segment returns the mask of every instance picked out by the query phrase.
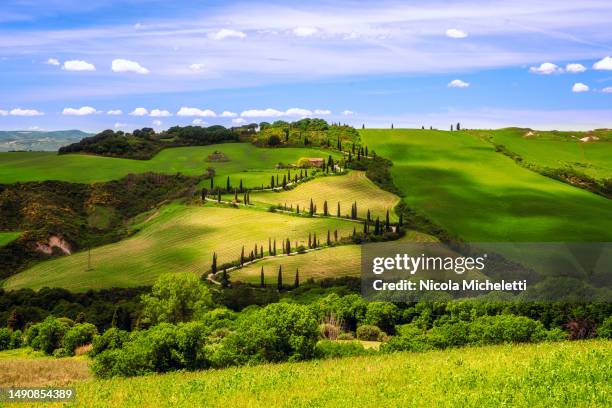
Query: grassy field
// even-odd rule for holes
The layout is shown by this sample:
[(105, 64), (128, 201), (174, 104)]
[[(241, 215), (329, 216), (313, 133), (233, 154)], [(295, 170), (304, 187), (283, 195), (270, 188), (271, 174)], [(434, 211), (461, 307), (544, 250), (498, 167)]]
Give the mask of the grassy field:
[(602, 197), (534, 173), (519, 166), (511, 159), (496, 152), (491, 144), (465, 132), (453, 132), (398, 129), (393, 130), (369, 129), (360, 131), (366, 143), (379, 154), (394, 161), (392, 172), (396, 184), (405, 194), (405, 200), (408, 205), (424, 213), (451, 232), (469, 241), (478, 242), (514, 241), (523, 242), (562, 241), (610, 241), (612, 237), (612, 202)]
[(494, 143), (504, 145), (511, 151), (520, 155), (526, 163), (535, 164), (542, 167), (559, 168), (572, 167), (578, 171), (596, 179), (612, 178), (612, 131), (607, 131), (608, 139), (605, 134), (598, 133), (599, 141), (585, 142), (578, 140), (588, 135), (583, 132), (557, 132), (535, 131), (513, 128), (490, 131), (478, 131), (470, 132), (478, 135), (489, 136)]
[(0, 232), (0, 247), (4, 246), (17, 239), (22, 234), (18, 232)]
[(90, 379), (92, 375), (89, 369), (89, 360), (85, 356), (62, 358), (56, 358), (45, 356), (42, 352), (38, 352), (28, 348), (0, 351), (0, 387), (10, 387), (14, 386), (25, 387), (60, 386), (64, 386), (79, 381)]
[[(301, 282), (311, 278), (316, 280), (326, 278), (348, 276), (360, 276), (361, 247), (357, 245), (343, 245), (310, 252), (303, 254), (286, 257), (269, 258), (230, 272), (231, 281), (239, 281), (251, 283), (260, 283), (260, 268), (264, 268), (265, 283), (272, 285), (277, 283), (277, 271), (281, 265), (286, 283), (292, 284), (296, 269), (299, 269), (300, 278)], [(398, 242), (435, 242), (436, 239), (428, 235), (413, 231), (408, 231), (404, 237)]]
[(151, 284), (160, 273), (202, 273), (210, 269), (213, 251), (218, 254), (218, 264), (238, 260), (244, 244), (247, 256), (255, 244), (262, 245), (267, 252), (268, 238), (276, 239), (279, 254), (283, 239), (290, 238), (292, 245), (307, 243), (309, 232), (325, 237), (328, 230), (338, 230), (339, 236), (349, 236), (357, 223), (337, 219), (300, 217), (276, 214), (264, 211), (219, 207), (209, 204), (203, 207), (176, 205), (165, 206), (151, 220), (144, 222), (141, 232), (120, 242), (92, 249), (91, 254), (92, 269), (88, 271), (88, 255), (86, 251), (40, 263), (29, 269), (11, 277), (3, 284), (6, 289), (28, 287), (37, 289), (45, 286), (60, 287), (75, 291), (113, 287), (125, 287)]
[(352, 203), (357, 202), (359, 216), (365, 218), (368, 209), (371, 210), (372, 217), (380, 216), (383, 221), (387, 210), (389, 211), (393, 222), (397, 218), (392, 208), (399, 202), (399, 197), (391, 193), (382, 190), (369, 180), (362, 171), (351, 171), (348, 175), (323, 177), (314, 180), (303, 184), (289, 191), (275, 192), (260, 192), (251, 194), (251, 201), (274, 205), (279, 204), (296, 207), (299, 205), (301, 210), (308, 210), (311, 198), (317, 209), (317, 213), (323, 213), (323, 204), (327, 199), (329, 211), (332, 215), (336, 215), (339, 201), (342, 215), (349, 215)]
[(412, 406), (451, 407), (498, 407), (502, 406), (535, 407), (569, 406), (576, 407), (610, 406), (611, 401), (609, 386), (611, 380), (612, 360), (610, 341), (585, 341), (493, 346), (420, 353), (401, 353), (331, 360), (244, 367), (188, 373), (175, 373), (126, 379), (94, 380), (75, 382), (77, 398), (72, 407), (168, 407), (191, 406), (222, 407), (332, 407), (346, 406), (349, 400), (352, 407), (403, 407)]
[[(228, 143), (197, 147), (185, 147), (164, 149), (150, 160), (135, 160), (76, 154), (64, 155), (48, 152), (22, 152), (0, 153), (0, 183), (9, 183), (30, 181), (55, 180), (83, 183), (106, 181), (120, 178), (130, 173), (155, 172), (173, 174), (179, 172), (188, 175), (200, 175), (205, 173), (208, 167), (213, 167), (220, 178), (219, 183), (225, 186), (225, 178), (230, 174), (233, 183), (238, 184), (239, 178), (243, 178), (245, 186), (254, 187), (269, 183), (271, 174), (276, 174), (274, 168), (277, 163), (294, 164), (302, 157), (317, 157), (326, 158), (329, 154), (339, 157), (336, 153), (314, 149), (298, 148), (259, 148), (247, 143)], [(221, 151), (230, 161), (208, 161), (208, 156), (215, 151)]]

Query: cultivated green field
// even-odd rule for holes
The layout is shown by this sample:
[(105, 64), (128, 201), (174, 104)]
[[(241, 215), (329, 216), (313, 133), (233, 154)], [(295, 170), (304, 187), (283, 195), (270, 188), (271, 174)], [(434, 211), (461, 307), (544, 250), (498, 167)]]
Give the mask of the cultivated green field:
[[(511, 151), (520, 155), (526, 163), (535, 164), (542, 167), (559, 168), (571, 167), (578, 171), (596, 179), (612, 178), (612, 131), (604, 132), (560, 132), (540, 131), (512, 128), (489, 131), (469, 131), (478, 135), (489, 136), (494, 143), (503, 145)], [(590, 136), (599, 138), (600, 140), (585, 142), (579, 139)]]
[[(239, 281), (251, 283), (259, 283), (261, 268), (264, 267), (264, 277), (266, 284), (273, 285), (277, 283), (277, 274), (280, 265), (284, 273), (285, 283), (292, 284), (297, 269), (299, 269), (300, 280), (303, 281), (312, 278), (316, 280), (346, 276), (359, 276), (361, 265), (361, 247), (357, 245), (344, 245), (335, 247), (327, 248), (297, 255), (269, 258), (230, 272), (231, 281)], [(404, 237), (397, 242), (437, 242), (434, 237), (414, 231), (408, 231)]]
[(91, 380), (75, 383), (77, 400), (69, 406), (83, 407), (177, 407), (181, 406), (232, 407), (391, 407), (425, 406), (430, 407), (498, 407), (502, 406), (531, 407), (603, 407), (611, 404), (610, 386), (612, 367), (611, 341), (591, 340), (587, 341), (509, 345), (454, 349), (421, 353), (401, 353), (297, 363), (252, 366), (188, 373), (175, 373), (125, 379)]
[[(275, 165), (279, 163), (294, 164), (302, 157), (317, 157), (326, 158), (330, 155), (340, 157), (337, 153), (315, 149), (297, 148), (259, 148), (247, 143), (228, 143), (197, 147), (185, 147), (164, 149), (150, 160), (135, 160), (76, 154), (60, 155), (49, 152), (22, 152), (0, 153), (0, 184), (30, 181), (57, 180), (82, 183), (101, 182), (120, 178), (130, 173), (155, 172), (173, 174), (178, 172), (188, 175), (200, 175), (205, 173), (208, 167), (214, 167), (218, 176), (224, 177), (218, 181), (223, 187), (229, 174), (232, 178), (232, 183), (238, 184), (239, 178), (243, 178), (245, 186), (254, 187), (269, 183), (271, 174), (276, 174)], [(217, 150), (225, 154), (230, 161), (208, 161), (208, 155)]]
[(369, 208), (373, 218), (378, 216), (384, 221), (386, 211), (389, 210), (392, 221), (397, 220), (393, 208), (400, 200), (395, 194), (382, 190), (365, 176), (365, 172), (359, 171), (352, 171), (347, 175), (322, 177), (300, 185), (292, 190), (277, 192), (260, 192), (251, 194), (251, 201), (274, 205), (278, 204), (296, 207), (299, 205), (301, 210), (308, 211), (311, 198), (317, 209), (317, 213), (323, 213), (324, 200), (328, 202), (329, 214), (337, 215), (337, 204), (340, 203), (341, 215), (349, 215), (352, 203), (357, 202), (359, 216), (364, 219)]
[(280, 254), (283, 240), (290, 237), (291, 244), (307, 244), (308, 232), (315, 233), (320, 237), (325, 237), (329, 228), (332, 232), (337, 229), (340, 237), (350, 235), (356, 223), (338, 219), (301, 217), (276, 214), (264, 211), (219, 207), (209, 204), (203, 207), (176, 205), (164, 206), (152, 219), (145, 222), (141, 231), (134, 236), (116, 243), (92, 249), (91, 254), (92, 269), (88, 271), (88, 255), (86, 251), (40, 263), (29, 269), (11, 277), (4, 284), (5, 289), (53, 287), (61, 287), (75, 291), (113, 287), (125, 287), (152, 284), (160, 273), (202, 273), (210, 269), (213, 252), (218, 254), (218, 264), (239, 260), (241, 248), (245, 245), (245, 255), (249, 254), (255, 244), (262, 245), (267, 253), (268, 238), (276, 239)]
[(18, 232), (0, 232), (0, 247), (4, 246), (17, 239), (21, 234)]
[(602, 197), (551, 179), (522, 168), (509, 158), (496, 152), (491, 144), (465, 132), (453, 132), (398, 129), (392, 130), (368, 129), (359, 131), (367, 145), (381, 155), (392, 160), (394, 164), (391, 170), (396, 184), (406, 194), (404, 199), (409, 206), (422, 212), (451, 232), (466, 240), (476, 242), (515, 241), (520, 242), (573, 241), (612, 241), (612, 202)]

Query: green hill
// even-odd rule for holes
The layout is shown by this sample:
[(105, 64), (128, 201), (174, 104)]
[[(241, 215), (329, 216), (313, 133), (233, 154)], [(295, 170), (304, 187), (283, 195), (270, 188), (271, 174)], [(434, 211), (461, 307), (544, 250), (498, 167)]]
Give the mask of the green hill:
[[(225, 177), (230, 176), (234, 185), (238, 185), (240, 177), (244, 179), (245, 186), (254, 187), (269, 183), (271, 174), (276, 174), (275, 166), (280, 163), (289, 164), (296, 164), (301, 157), (318, 157), (325, 158), (330, 154), (339, 157), (336, 153), (309, 148), (261, 148), (248, 143), (227, 143), (197, 147), (181, 147), (164, 149), (149, 160), (137, 160), (77, 154), (58, 155), (54, 153), (42, 152), (28, 152), (0, 153), (0, 184), (31, 181), (57, 180), (81, 183), (97, 182), (118, 179), (130, 173), (154, 172), (172, 174), (179, 172), (188, 175), (203, 175), (210, 166), (215, 169), (220, 184), (225, 186)], [(226, 161), (217, 161), (208, 157), (216, 151), (221, 151), (226, 157)]]
[(238, 260), (243, 245), (247, 256), (256, 244), (268, 251), (268, 238), (277, 240), (278, 253), (282, 252), (282, 241), (289, 237), (292, 245), (307, 245), (309, 231), (322, 238), (330, 231), (338, 230), (339, 237), (345, 237), (351, 234), (356, 224), (350, 221), (328, 218), (312, 218), (283, 215), (263, 211), (217, 207), (210, 204), (203, 207), (172, 205), (164, 207), (143, 223), (142, 230), (130, 238), (111, 244), (91, 249), (91, 268), (89, 268), (89, 253), (85, 251), (40, 263), (7, 279), (4, 284), (4, 289), (55, 287), (61, 287), (74, 291), (83, 291), (102, 288), (140, 286), (150, 284), (162, 273), (192, 273), (201, 274), (210, 269), (213, 253), (218, 255), (218, 265)]
[(423, 213), (452, 233), (466, 240), (476, 242), (514, 241), (525, 242), (568, 241), (610, 241), (612, 237), (612, 202), (594, 194), (548, 178), (519, 166), (511, 159), (497, 152), (491, 144), (465, 132), (397, 129), (393, 130), (369, 129), (359, 131), (365, 142), (379, 154), (393, 161), (392, 173), (395, 183), (405, 194), (404, 201), (411, 207)]

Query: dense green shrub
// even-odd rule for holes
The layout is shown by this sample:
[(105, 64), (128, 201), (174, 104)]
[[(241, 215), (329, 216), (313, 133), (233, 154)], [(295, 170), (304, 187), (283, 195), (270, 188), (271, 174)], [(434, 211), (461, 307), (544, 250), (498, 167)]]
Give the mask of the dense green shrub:
[(49, 315), (43, 322), (33, 325), (27, 329), (25, 336), (25, 343), (34, 349), (42, 351), (47, 354), (51, 355), (55, 349), (60, 348), (62, 344), (63, 337), (70, 327), (70, 319), (59, 319)]
[(196, 319), (208, 311), (213, 306), (212, 297), (207, 286), (198, 278), (192, 274), (164, 274), (159, 277), (154, 285), (150, 294), (142, 296), (142, 303), (144, 307), (143, 314), (152, 324), (163, 322), (173, 323), (184, 322)]
[(321, 340), (316, 344), (315, 351), (315, 356), (318, 358), (338, 358), (356, 356), (367, 354), (369, 353), (359, 341), (343, 341)]
[(22, 347), (23, 343), (23, 334), (21, 330), (13, 330), (11, 334), (11, 339), (9, 345), (9, 349), (14, 349)]
[(74, 355), (76, 348), (92, 342), (93, 338), (98, 334), (97, 327), (90, 323), (79, 323), (71, 327), (64, 335), (62, 343), (63, 347), (67, 355)]
[(497, 316), (485, 316), (475, 319), (470, 325), (470, 343), (477, 344), (495, 344), (507, 342), (524, 342), (544, 340), (546, 337), (546, 332), (542, 323), (523, 316), (505, 315), (499, 315)]
[(11, 339), (11, 333), (8, 328), (0, 328), (0, 351), (10, 349)]
[(317, 320), (308, 307), (289, 303), (276, 303), (249, 314), (238, 323), (238, 327), (235, 333), (225, 339), (225, 361), (220, 361), (222, 365), (251, 363), (268, 361), (272, 362), (304, 360), (313, 357), (315, 346), (319, 336), (319, 330)]
[(362, 325), (357, 327), (356, 333), (357, 339), (367, 341), (378, 341), (380, 337), (382, 332), (381, 332), (380, 328), (374, 325)]
[(598, 337), (603, 338), (612, 339), (612, 316), (611, 316), (606, 319), (603, 322), (597, 329), (597, 331)]
[(192, 370), (205, 368), (209, 366), (207, 351), (204, 346), (210, 331), (202, 322), (191, 322), (176, 325), (162, 323), (140, 332), (135, 332), (121, 348), (111, 349), (109, 348), (96, 355), (92, 369), (97, 376), (104, 378), (115, 376), (133, 376), (156, 372), (165, 372), (182, 369)]
[(367, 309), (364, 322), (368, 325), (378, 326), (381, 330), (391, 334), (394, 333), (394, 328), (400, 315), (400, 312), (398, 308), (395, 304), (388, 302), (371, 302), (367, 304)]
[(110, 328), (100, 335), (94, 337), (92, 343), (92, 349), (90, 353), (91, 356), (95, 356), (106, 350), (112, 350), (121, 348), (123, 344), (127, 342), (129, 338), (129, 334), (127, 331), (121, 330), (117, 328)]

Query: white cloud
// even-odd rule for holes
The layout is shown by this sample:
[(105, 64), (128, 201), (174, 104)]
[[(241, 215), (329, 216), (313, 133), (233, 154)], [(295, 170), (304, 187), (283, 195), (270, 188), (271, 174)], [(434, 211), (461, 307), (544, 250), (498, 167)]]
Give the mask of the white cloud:
[(158, 127), (162, 125), (162, 121), (160, 120), (155, 120), (151, 123), (155, 126)]
[(118, 109), (110, 109), (112, 110), (108, 110), (107, 113), (109, 115), (121, 115), (123, 113), (122, 110)]
[(269, 108), (265, 109), (256, 109), (246, 110), (242, 112), (241, 112), (240, 116), (245, 117), (275, 117), (284, 116), (284, 112), (275, 109)]
[(249, 117), (253, 118), (260, 117), (271, 117), (294, 116), (301, 117), (310, 116), (314, 113), (310, 110), (301, 108), (290, 108), (285, 111), (281, 111), (276, 109), (270, 108), (265, 109), (252, 109), (241, 112), (240, 117)]
[(50, 58), (44, 63), (50, 65), (59, 66), (60, 64), (59, 60), (55, 58)]
[(310, 116), (314, 113), (311, 110), (299, 108), (290, 108), (285, 112), (285, 116), (297, 116), (301, 117)]
[(16, 109), (12, 109), (9, 113), (9, 115), (16, 116), (40, 116), (45, 114), (35, 109), (30, 109), (14, 108)]
[(192, 121), (192, 124), (197, 125), (205, 125), (208, 123), (203, 120), (198, 118)]
[(153, 117), (168, 117), (173, 115), (168, 111), (166, 110), (154, 109), (150, 112), (150, 116)]
[(69, 61), (64, 61), (62, 68), (63, 70), (70, 71), (95, 71), (96, 69), (94, 65), (85, 61), (81, 60), (67, 60)]
[(530, 67), (529, 70), (532, 73), (538, 74), (547, 75), (555, 73), (562, 73), (563, 71), (564, 70), (555, 64), (549, 62), (545, 62), (540, 65), (541, 66), (535, 67)]
[(589, 86), (585, 85), (587, 84), (579, 83), (575, 83), (572, 88), (572, 92), (577, 93), (588, 92), (589, 90)]
[(177, 113), (177, 116), (190, 117), (190, 116), (209, 117), (215, 117), (217, 116), (215, 112), (211, 110), (207, 109), (203, 110), (198, 108), (188, 107), (181, 107)]
[(148, 110), (146, 108), (142, 107), (138, 107), (128, 114), (130, 115), (135, 116), (145, 116), (148, 114)]
[(193, 63), (195, 64), (191, 64), (189, 67), (191, 70), (196, 72), (200, 71), (204, 68), (204, 64), (198, 63)]
[(348, 116), (353, 115), (354, 113), (353, 111), (349, 110), (344, 110), (342, 113), (343, 115)]
[(608, 56), (597, 62), (593, 65), (593, 69), (598, 70), (612, 70), (612, 57)]
[(315, 109), (314, 112), (314, 114), (319, 115), (327, 115), (331, 114), (331, 111), (326, 109)]
[(209, 38), (216, 40), (222, 40), (228, 38), (245, 38), (246, 34), (243, 32), (235, 30), (229, 29), (222, 29), (220, 30), (209, 34)]
[(318, 33), (318, 29), (314, 27), (297, 27), (293, 29), (293, 33), (295, 36), (302, 37), (307, 37), (312, 36)]
[(565, 70), (570, 73), (579, 73), (584, 72), (587, 70), (585, 66), (581, 64), (577, 63), (569, 63), (571, 64), (567, 64)]
[(142, 66), (137, 62), (129, 60), (123, 59), (116, 59), (112, 61), (111, 68), (113, 72), (134, 72), (140, 74), (148, 74), (150, 71), (146, 68)]
[(128, 125), (124, 123), (123, 123), (118, 122), (114, 124), (114, 128), (117, 129), (126, 128)]
[(83, 116), (90, 115), (98, 113), (98, 111), (94, 108), (90, 106), (82, 106), (84, 107), (76, 108), (64, 108), (62, 112), (62, 115), (73, 116)]
[(470, 83), (463, 81), (459, 79), (454, 79), (456, 80), (453, 80), (447, 84), (447, 87), (452, 88), (466, 88), (470, 86)]
[(39, 131), (44, 130), (41, 127), (37, 126), (29, 126), (28, 129), (30, 131)]
[(4, 110), (0, 110), (0, 116), (6, 116), (10, 113), (8, 111)]
[(451, 29), (447, 29), (445, 33), (447, 37), (456, 39), (460, 39), (468, 37), (468, 36), (467, 32), (458, 29), (452, 28)]
[(232, 123), (238, 125), (244, 124), (248, 122), (245, 119), (241, 118), (234, 118), (233, 120), (232, 118)]
[(612, 93), (612, 86), (608, 86), (610, 87), (606, 87), (601, 90), (601, 92), (606, 93)]
[(237, 116), (237, 113), (229, 111), (223, 111), (220, 116), (223, 117), (227, 117), (232, 118)]

